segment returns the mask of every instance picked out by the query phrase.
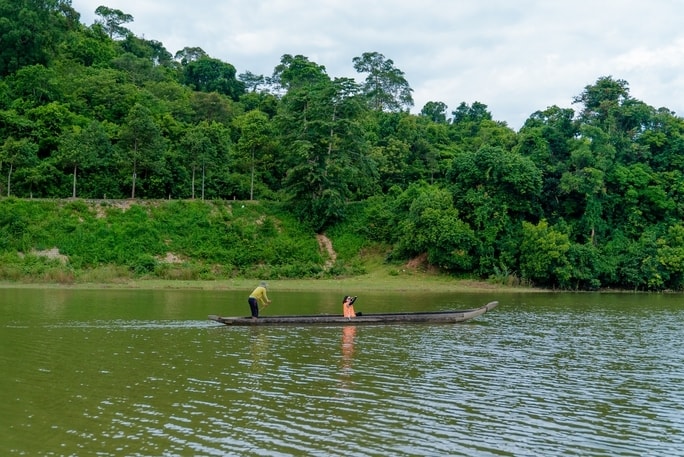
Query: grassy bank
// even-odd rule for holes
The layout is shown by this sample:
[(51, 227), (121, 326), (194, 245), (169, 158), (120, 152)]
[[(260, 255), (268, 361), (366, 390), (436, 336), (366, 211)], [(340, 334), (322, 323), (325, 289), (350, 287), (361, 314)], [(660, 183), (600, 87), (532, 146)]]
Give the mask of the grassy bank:
[[(400, 270), (377, 267), (365, 274), (351, 277), (318, 279), (278, 279), (268, 280), (269, 288), (274, 291), (317, 290), (338, 290), (342, 292), (379, 290), (398, 291), (409, 290), (414, 291), (427, 290), (447, 292), (490, 292), (494, 291), (511, 292), (541, 292), (541, 289), (527, 288), (467, 279), (455, 279), (445, 275), (417, 270)], [(0, 282), (0, 287), (7, 288), (19, 287), (44, 288), (105, 289), (186, 289), (209, 290), (246, 290), (254, 287), (262, 279), (258, 278), (238, 278), (207, 280), (183, 280), (118, 278), (113, 280), (92, 282), (63, 283), (49, 282)]]
[(333, 230), (327, 236), (313, 233), (277, 205), (251, 202), (27, 200), (8, 198), (0, 201), (0, 287), (82, 288), (193, 289), (245, 290), (266, 279), (274, 290), (425, 290), (462, 291), (521, 290), (505, 276), (492, 283), (468, 280), (458, 280), (430, 269), (426, 262), (387, 263), (388, 247), (362, 239), (350, 228)]

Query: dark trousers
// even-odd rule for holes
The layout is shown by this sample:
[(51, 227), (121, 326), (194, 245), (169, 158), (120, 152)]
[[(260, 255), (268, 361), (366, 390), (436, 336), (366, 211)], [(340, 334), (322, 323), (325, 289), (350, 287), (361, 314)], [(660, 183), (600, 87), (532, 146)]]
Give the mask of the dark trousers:
[(251, 316), (254, 317), (258, 317), (259, 311), (258, 303), (256, 298), (252, 297), (248, 297), (248, 301), (251, 311)]

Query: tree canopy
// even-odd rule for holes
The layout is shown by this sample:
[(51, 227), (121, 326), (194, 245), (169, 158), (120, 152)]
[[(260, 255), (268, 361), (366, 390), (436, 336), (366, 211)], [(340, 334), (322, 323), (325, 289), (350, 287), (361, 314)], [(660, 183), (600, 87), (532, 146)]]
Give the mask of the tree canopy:
[(235, 199), (281, 202), (311, 229), (319, 232), (344, 227), (367, 242), (383, 245), (394, 262), (424, 255), (429, 263), (454, 274), (571, 289), (614, 287), (642, 290), (684, 290), (682, 221), (684, 217), (684, 120), (666, 108), (655, 108), (631, 96), (628, 82), (606, 75), (583, 87), (572, 100), (574, 108), (540, 107), (517, 132), (495, 118), (480, 100), (461, 101), (449, 114), (446, 102), (430, 101), (414, 115), (412, 90), (404, 74), (391, 59), (371, 50), (353, 58), (349, 65), (366, 78), (362, 81), (327, 74), (326, 67), (299, 54), (283, 54), (270, 76), (258, 75), (211, 56), (197, 46), (170, 53), (161, 42), (138, 37), (125, 27), (134, 18), (122, 11), (100, 6), (94, 24), (84, 26), (68, 0), (0, 0), (0, 170), (4, 180), (0, 196), (56, 198)]

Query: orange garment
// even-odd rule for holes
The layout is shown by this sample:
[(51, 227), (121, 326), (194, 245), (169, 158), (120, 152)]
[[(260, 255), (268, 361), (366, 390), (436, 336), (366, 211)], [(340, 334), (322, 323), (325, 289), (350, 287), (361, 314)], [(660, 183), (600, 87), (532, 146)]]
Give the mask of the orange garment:
[(343, 302), (343, 316), (346, 318), (351, 318), (356, 317), (356, 315), (353, 304), (354, 300), (352, 297), (345, 297), (344, 301)]
[(343, 368), (351, 368), (352, 361), (354, 352), (354, 342), (356, 331), (356, 325), (347, 325), (343, 328), (342, 343)]

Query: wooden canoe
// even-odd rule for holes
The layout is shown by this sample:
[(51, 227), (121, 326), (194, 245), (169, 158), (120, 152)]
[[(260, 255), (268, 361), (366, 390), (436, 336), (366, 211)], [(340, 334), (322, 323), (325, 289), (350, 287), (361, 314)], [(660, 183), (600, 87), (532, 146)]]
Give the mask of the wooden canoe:
[(478, 308), (465, 310), (428, 312), (371, 314), (364, 313), (353, 318), (346, 318), (340, 315), (331, 314), (278, 316), (263, 316), (256, 319), (249, 317), (224, 317), (216, 315), (209, 315), (208, 319), (227, 325), (240, 325), (244, 326), (257, 325), (284, 325), (293, 324), (297, 325), (314, 324), (378, 324), (401, 323), (458, 323), (472, 319), (492, 310), (499, 304), (496, 300)]

